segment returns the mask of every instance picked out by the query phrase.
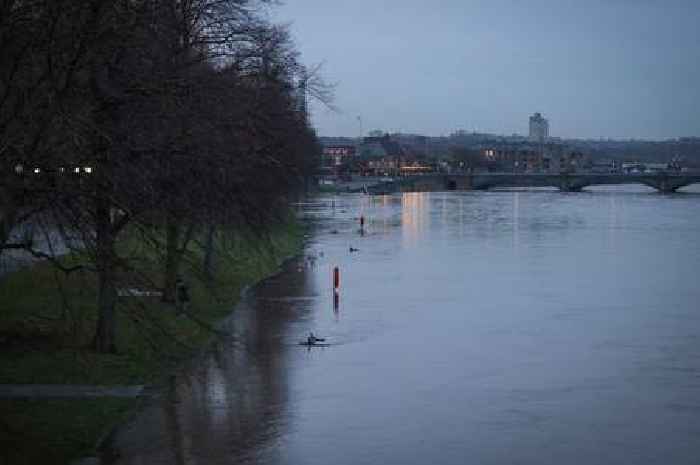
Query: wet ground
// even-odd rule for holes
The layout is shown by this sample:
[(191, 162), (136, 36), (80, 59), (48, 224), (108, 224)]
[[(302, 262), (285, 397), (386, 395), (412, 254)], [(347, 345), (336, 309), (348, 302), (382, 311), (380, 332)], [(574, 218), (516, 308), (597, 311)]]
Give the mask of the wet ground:
[[(627, 187), (568, 194), (551, 191), (519, 191), (407, 194), (383, 197), (333, 196), (300, 206), (300, 214), (320, 220), (303, 259), (289, 264), (285, 271), (252, 291), (227, 325), (228, 333), (205, 358), (171, 379), (171, 384), (110, 442), (105, 462), (124, 464), (419, 464), (430, 463), (453, 464), (697, 464), (700, 454), (700, 193), (660, 195), (642, 188)], [(326, 337), (331, 347), (308, 349), (297, 344), (310, 331)], [(339, 266), (341, 289), (336, 307), (333, 295), (332, 268)], [(358, 216), (367, 218), (366, 235), (359, 235)]]

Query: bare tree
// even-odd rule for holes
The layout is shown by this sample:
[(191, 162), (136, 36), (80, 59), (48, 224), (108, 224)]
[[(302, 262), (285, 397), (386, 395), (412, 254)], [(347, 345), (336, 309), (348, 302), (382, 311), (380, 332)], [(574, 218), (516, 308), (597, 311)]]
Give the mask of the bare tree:
[[(286, 28), (266, 23), (259, 9), (269, 2), (249, 0), (91, 0), (78, 2), (66, 0), (0, 1), (0, 156), (4, 156), (0, 179), (0, 250), (14, 225), (38, 207), (49, 214), (57, 227), (78, 237), (85, 267), (95, 271), (98, 284), (98, 319), (93, 346), (101, 353), (117, 350), (117, 287), (125, 275), (139, 273), (127, 258), (119, 255), (117, 244), (129, 226), (140, 230), (163, 256), (162, 283), (164, 301), (174, 300), (175, 281), (192, 242), (199, 241), (205, 249), (202, 268), (213, 276), (213, 252), (217, 229), (244, 228), (264, 236), (268, 226), (286, 215), (289, 196), (303, 188), (304, 178), (314, 170), (319, 148), (306, 116), (305, 100), (308, 92), (328, 101), (330, 88), (322, 86), (317, 68), (305, 69)], [(21, 159), (26, 172), (19, 177), (10, 160)], [(27, 170), (40, 165), (45, 176), (31, 178)]]

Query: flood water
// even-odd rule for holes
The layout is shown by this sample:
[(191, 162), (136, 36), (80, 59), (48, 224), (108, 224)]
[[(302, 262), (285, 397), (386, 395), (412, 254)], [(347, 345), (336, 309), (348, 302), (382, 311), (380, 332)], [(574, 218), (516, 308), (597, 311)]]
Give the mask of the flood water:
[[(599, 188), (588, 192), (524, 191), (417, 193), (380, 197), (353, 196), (324, 197), (300, 206), (300, 214), (318, 220), (305, 254), (318, 258), (298, 260), (251, 292), (227, 326), (230, 335), (219, 342), (203, 360), (172, 378), (170, 385), (108, 444), (119, 464), (589, 464), (700, 464), (700, 191), (664, 196), (642, 188)], [(331, 347), (310, 349), (297, 345), (310, 330), (329, 339)], [(341, 268), (339, 304), (334, 308), (332, 267)], [(358, 234), (358, 216), (366, 217), (366, 235)]]

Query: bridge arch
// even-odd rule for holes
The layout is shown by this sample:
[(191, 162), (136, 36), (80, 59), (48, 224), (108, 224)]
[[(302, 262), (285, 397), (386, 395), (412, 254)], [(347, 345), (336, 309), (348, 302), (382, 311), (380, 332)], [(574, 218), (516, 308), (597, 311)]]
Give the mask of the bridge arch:
[(678, 190), (693, 186), (700, 186), (700, 180), (697, 181), (693, 182), (692, 182), (678, 188)]

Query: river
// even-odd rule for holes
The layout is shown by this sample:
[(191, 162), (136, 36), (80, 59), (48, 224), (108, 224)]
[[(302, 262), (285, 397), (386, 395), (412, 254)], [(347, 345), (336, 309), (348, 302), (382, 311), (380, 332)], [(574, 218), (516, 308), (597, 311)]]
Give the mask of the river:
[[(201, 361), (173, 376), (169, 385), (109, 441), (104, 462), (123, 464), (467, 464), (698, 464), (700, 453), (700, 188), (665, 196), (641, 187), (596, 188), (579, 193), (533, 190), (401, 194), (380, 197), (354, 196), (324, 197), (299, 206), (300, 215), (318, 220), (303, 259), (289, 263), (283, 272), (252, 290), (227, 324), (228, 337), (221, 339)], [(331, 346), (308, 349), (297, 344), (310, 331), (327, 338)], [(337, 265), (341, 272), (338, 305), (334, 306), (332, 270)], [(358, 234), (358, 216), (366, 217), (366, 234)]]

